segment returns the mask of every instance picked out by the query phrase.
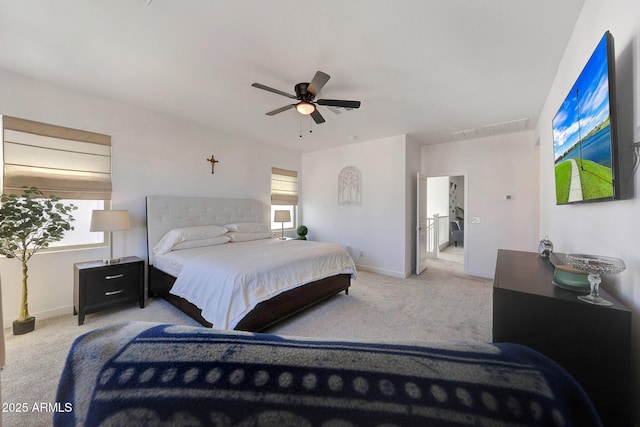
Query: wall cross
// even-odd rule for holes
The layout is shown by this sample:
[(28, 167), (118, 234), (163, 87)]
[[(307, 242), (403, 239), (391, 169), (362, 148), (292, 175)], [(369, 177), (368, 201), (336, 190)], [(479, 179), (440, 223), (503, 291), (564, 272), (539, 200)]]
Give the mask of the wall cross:
[(215, 164), (219, 162), (219, 161), (215, 159), (214, 155), (212, 155), (211, 158), (207, 159), (207, 161), (211, 163), (211, 173), (214, 174), (214, 172)]

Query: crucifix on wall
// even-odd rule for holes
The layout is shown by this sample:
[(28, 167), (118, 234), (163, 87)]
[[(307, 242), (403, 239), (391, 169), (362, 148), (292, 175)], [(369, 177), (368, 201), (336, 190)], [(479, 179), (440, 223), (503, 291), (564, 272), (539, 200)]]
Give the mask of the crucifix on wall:
[(214, 155), (212, 155), (211, 158), (207, 159), (207, 161), (211, 163), (211, 173), (214, 174), (214, 172), (215, 164), (219, 162), (219, 161), (215, 159)]

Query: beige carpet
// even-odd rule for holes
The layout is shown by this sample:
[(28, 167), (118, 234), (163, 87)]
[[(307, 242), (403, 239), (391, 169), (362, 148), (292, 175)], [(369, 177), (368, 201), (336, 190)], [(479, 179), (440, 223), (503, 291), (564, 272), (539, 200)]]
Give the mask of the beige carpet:
[[(432, 341), (437, 340), (468, 340), (491, 341), (491, 281), (461, 274), (460, 253), (429, 261), (427, 270), (422, 275), (399, 279), (360, 271), (348, 295), (341, 294), (304, 312), (272, 328), (269, 332), (290, 335), (355, 339), (406, 340)], [(198, 324), (162, 300), (152, 298), (143, 310), (134, 305), (123, 309), (87, 315), (83, 326), (77, 326), (77, 318), (71, 315), (37, 322), (35, 332), (15, 337), (7, 329), (7, 365), (1, 375), (2, 395), (4, 403), (27, 403), (27, 413), (3, 413), (3, 427), (22, 426), (51, 426), (52, 413), (33, 412), (33, 404), (54, 403), (57, 384), (70, 345), (77, 336), (98, 327), (125, 320), (135, 320), (191, 325)]]

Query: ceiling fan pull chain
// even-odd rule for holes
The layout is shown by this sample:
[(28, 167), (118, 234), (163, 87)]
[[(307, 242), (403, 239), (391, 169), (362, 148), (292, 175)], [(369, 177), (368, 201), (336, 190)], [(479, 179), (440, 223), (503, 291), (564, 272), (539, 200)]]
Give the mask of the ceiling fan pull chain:
[(300, 118), (299, 123), (299, 137), (302, 138), (302, 118)]
[(309, 122), (309, 132), (311, 135), (312, 131), (312, 124), (311, 117), (310, 115), (308, 120)]

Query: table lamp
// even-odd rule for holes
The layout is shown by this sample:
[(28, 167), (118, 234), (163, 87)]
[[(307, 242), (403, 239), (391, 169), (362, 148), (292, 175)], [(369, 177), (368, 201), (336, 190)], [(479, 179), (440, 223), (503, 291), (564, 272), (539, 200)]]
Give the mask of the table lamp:
[(284, 222), (290, 222), (291, 220), (290, 210), (275, 210), (274, 215), (274, 222), (281, 222), (282, 228), (282, 234), (280, 238), (281, 240), (285, 240), (284, 233)]
[(113, 258), (113, 246), (112, 235), (113, 231), (128, 230), (130, 225), (129, 220), (129, 215), (127, 210), (93, 210), (90, 227), (90, 231), (95, 232), (109, 232), (109, 236), (110, 258), (103, 260), (103, 264), (112, 264), (120, 262), (120, 258)]

